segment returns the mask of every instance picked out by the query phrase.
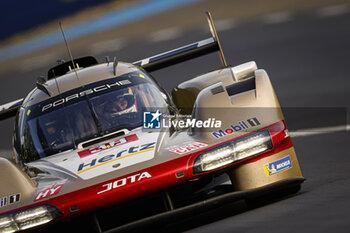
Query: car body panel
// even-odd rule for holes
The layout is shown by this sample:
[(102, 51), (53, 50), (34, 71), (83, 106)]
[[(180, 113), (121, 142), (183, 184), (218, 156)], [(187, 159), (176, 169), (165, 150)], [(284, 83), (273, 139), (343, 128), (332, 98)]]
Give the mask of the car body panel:
[[(174, 87), (171, 98), (144, 69), (151, 71), (197, 57), (221, 49), (216, 32), (211, 38), (132, 63), (115, 61), (98, 64), (90, 57), (76, 59), (88, 67), (80, 67), (78, 63), (72, 68), (72, 60), (49, 69), (49, 80), (39, 80), (36, 87), (24, 98), (0, 107), (0, 117), (9, 116), (20, 109), (16, 119), (14, 142), (15, 165), (0, 157), (0, 220), (15, 221), (17, 215), (24, 214), (33, 207), (50, 205), (55, 208), (55, 213), (50, 221), (68, 219), (81, 215), (95, 213), (102, 209), (154, 193), (161, 192), (165, 194), (166, 211), (174, 209), (168, 190), (183, 189), (188, 195), (183, 195), (183, 203), (204, 191), (210, 193), (207, 180), (213, 180), (224, 174), (230, 178), (230, 194), (223, 195), (223, 200), (230, 196), (248, 198), (251, 193), (278, 188), (288, 185), (299, 185), (304, 181), (279, 103), (269, 77), (265, 71), (258, 68), (255, 62), (249, 62), (233, 67), (225, 66), (214, 71), (197, 76)], [(137, 80), (147, 79), (147, 83), (154, 87), (157, 96), (164, 99), (166, 106), (151, 106), (155, 111), (170, 114), (167, 128), (164, 119), (162, 129), (147, 129), (144, 118), (142, 124), (128, 128), (122, 124), (122, 128), (104, 132), (88, 95), (98, 96), (101, 90), (108, 91), (112, 85), (120, 87), (127, 86), (130, 95), (131, 86), (141, 81), (124, 83), (125, 77), (134, 72), (138, 73)], [(72, 106), (71, 100), (83, 102), (81, 98), (85, 98), (99, 132), (92, 137), (75, 144), (74, 133), (70, 139), (73, 143), (69, 149), (57, 149), (56, 141), (45, 141), (47, 148), (53, 148), (54, 153), (47, 155), (43, 148), (41, 158), (25, 160), (24, 151), (29, 154), (31, 150), (24, 149), (25, 134), (18, 133), (27, 117), (46, 114), (46, 110), (53, 112), (57, 106), (65, 111), (66, 106)], [(202, 121), (202, 126), (195, 125), (184, 127), (174, 123), (187, 118), (196, 121)], [(132, 103), (136, 106), (136, 99), (154, 92), (136, 93)], [(206, 171), (206, 159), (213, 166)], [(37, 135), (44, 137), (42, 131), (37, 130)], [(69, 122), (69, 116), (65, 113), (65, 120)], [(227, 156), (222, 151), (230, 149)], [(245, 155), (239, 158), (238, 151)], [(102, 113), (107, 112), (103, 104)], [(259, 142), (259, 137), (263, 137), (264, 141)], [(146, 111), (142, 109), (143, 118)], [(55, 72), (62, 74), (56, 77)], [(220, 57), (224, 58), (221, 50)]]

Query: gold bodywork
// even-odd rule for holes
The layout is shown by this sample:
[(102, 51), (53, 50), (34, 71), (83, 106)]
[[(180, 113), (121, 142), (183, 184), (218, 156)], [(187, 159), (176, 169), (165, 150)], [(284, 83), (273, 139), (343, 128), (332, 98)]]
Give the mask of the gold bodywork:
[[(172, 99), (182, 114), (192, 114), (192, 118), (205, 121), (209, 118), (214, 118), (222, 121), (220, 128), (207, 129), (199, 128), (191, 128), (184, 130), (179, 130), (174, 133), (166, 131), (160, 133), (156, 144), (157, 148), (153, 159), (127, 167), (88, 180), (74, 179), (63, 170), (62, 177), (73, 180), (65, 185), (59, 195), (62, 195), (109, 180), (126, 175), (179, 158), (178, 154), (170, 153), (169, 149), (181, 146), (196, 141), (212, 146), (229, 141), (246, 134), (260, 130), (284, 119), (276, 96), (269, 78), (264, 70), (258, 70), (254, 61), (234, 67), (228, 67), (202, 75), (178, 85), (173, 91)], [(288, 178), (302, 176), (293, 147), (251, 163), (238, 166), (228, 170), (230, 176), (236, 189), (241, 190), (256, 188)], [(21, 194), (20, 202), (1, 207), (1, 213), (26, 205), (33, 204), (34, 197), (46, 184), (39, 182), (38, 188), (30, 178), (19, 169), (8, 161), (0, 158), (0, 174), (1, 194), (0, 198), (7, 197), (17, 194)], [(80, 81), (83, 85), (110, 78), (115, 77), (112, 65), (102, 64), (86, 68), (78, 71)], [(59, 94), (55, 80), (48, 80), (45, 86), (50, 93), (51, 97), (36, 88), (24, 101), (24, 106), (41, 102)], [(292, 168), (271, 176), (265, 176), (264, 165), (282, 158), (287, 155), (291, 156)], [(251, 118), (259, 119), (259, 125), (248, 127), (233, 133), (217, 138), (213, 137), (212, 133), (227, 129), (236, 124)], [(74, 73), (69, 73), (57, 79), (61, 93), (71, 90), (80, 86)], [(227, 87), (233, 87), (248, 80), (254, 81), (254, 87), (247, 90), (232, 94), (227, 91)], [(127, 63), (119, 62), (117, 69), (117, 76), (137, 70), (137, 67)], [(36, 163), (35, 167), (50, 171), (50, 161), (44, 161), (40, 163)], [(58, 171), (53, 166), (54, 173)], [(52, 186), (52, 180), (47, 182)], [(76, 150), (72, 152), (76, 157)], [(186, 157), (189, 153), (181, 155)]]
[[(205, 120), (209, 118), (220, 119), (223, 123), (221, 129), (223, 131), (243, 120), (256, 117), (259, 121), (260, 125), (244, 129), (234, 133), (217, 138), (213, 138), (212, 132), (219, 132), (220, 129), (213, 129), (209, 130), (201, 128), (192, 130), (192, 136), (197, 137), (211, 144), (227, 141), (233, 139), (269, 126), (284, 119), (277, 97), (269, 77), (265, 71), (257, 68), (255, 62), (249, 62), (238, 66), (225, 68), (208, 73), (182, 83), (173, 89), (172, 96), (175, 103), (182, 113), (187, 114), (192, 114), (193, 118)], [(256, 188), (276, 182), (285, 179), (295, 177), (302, 177), (298, 161), (293, 146), (291, 148), (264, 158), (254, 162), (237, 166), (232, 169), (228, 172), (232, 182), (236, 190), (244, 190)], [(292, 165), (291, 169), (267, 176), (264, 170), (264, 165), (277, 161), (289, 154)], [(234, 87), (247, 80), (254, 80), (255, 88), (233, 94), (228, 94), (227, 87)]]
[[(1, 211), (4, 212), (8, 210), (17, 208), (21, 206), (24, 201), (30, 201), (34, 194), (36, 189), (36, 184), (21, 170), (15, 165), (8, 160), (0, 157), (0, 174), (1, 194), (0, 198), (6, 198), (7, 204), (1, 208)], [(19, 200), (13, 203), (10, 203), (10, 196), (14, 196), (20, 194)]]
[[(302, 175), (297, 157), (293, 146), (290, 148), (280, 152), (251, 163), (241, 165), (233, 169), (229, 173), (231, 180), (234, 185), (235, 190), (246, 190), (260, 187), (264, 185), (270, 184), (281, 180), (293, 177), (302, 177)], [(279, 160), (289, 155), (290, 156), (292, 167), (289, 169), (276, 174), (271, 175), (267, 175), (265, 166), (272, 162)]]

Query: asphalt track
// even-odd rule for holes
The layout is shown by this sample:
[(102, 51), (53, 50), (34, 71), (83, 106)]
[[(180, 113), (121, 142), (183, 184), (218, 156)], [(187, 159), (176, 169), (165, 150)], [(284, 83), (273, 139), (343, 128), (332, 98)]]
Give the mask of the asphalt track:
[[(294, 129), (319, 128), (342, 124), (346, 125), (349, 118), (350, 80), (349, 70), (350, 58), (350, 16), (349, 5), (340, 7), (316, 9), (296, 13), (292, 11), (275, 14), (267, 14), (244, 22), (222, 21), (219, 34), (227, 60), (233, 65), (252, 60), (256, 61), (259, 67), (267, 70), (273, 83), (282, 107), (300, 107), (292, 113), (298, 117), (289, 119)], [(339, 132), (317, 133), (307, 136), (295, 136), (293, 140), (303, 174), (307, 179), (300, 192), (293, 196), (254, 208), (249, 208), (243, 203), (228, 205), (209, 213), (202, 213), (180, 222), (158, 231), (220, 232), (349, 232), (350, 224), (350, 159), (349, 146), (350, 134), (345, 128)], [(169, 39), (158, 31), (158, 39), (163, 36), (163, 40), (142, 39), (121, 44), (118, 50), (107, 52), (107, 55), (117, 54), (119, 59), (133, 61), (198, 40), (208, 37), (209, 33), (200, 27), (188, 31), (170, 30), (166, 34), (173, 33)], [(33, 87), (35, 78), (46, 73), (47, 67), (34, 66), (34, 70), (22, 66), (14, 70), (1, 70), (1, 102), (6, 102), (21, 97)], [(174, 85), (195, 75), (217, 68), (220, 64), (216, 53), (199, 59), (152, 73), (169, 92)], [(10, 148), (13, 119), (0, 122), (1, 133), (0, 149), (8, 151)], [(313, 107), (319, 107), (331, 113), (337, 107), (343, 110), (334, 122), (332, 116), (326, 124), (321, 123), (313, 124), (319, 120), (319, 114), (308, 114)], [(99, 47), (95, 54), (101, 61), (104, 55)], [(77, 56), (85, 53), (82, 51), (76, 51)], [(16, 67), (16, 60), (11, 64)], [(8, 157), (7, 151), (2, 155)]]

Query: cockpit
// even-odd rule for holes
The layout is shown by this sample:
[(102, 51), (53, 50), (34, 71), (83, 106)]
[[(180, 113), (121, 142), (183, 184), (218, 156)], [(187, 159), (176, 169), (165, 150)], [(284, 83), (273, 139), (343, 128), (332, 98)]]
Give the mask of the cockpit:
[(142, 112), (146, 109), (155, 108), (167, 108), (170, 104), (167, 96), (147, 74), (141, 71), (135, 71), (120, 76), (86, 85), (63, 93), (39, 103), (29, 106), (25, 106), (20, 109), (16, 124), (15, 140), (16, 150), (20, 159), (24, 162), (32, 161), (55, 154), (77, 148), (82, 143), (123, 129), (132, 130), (143, 125)]

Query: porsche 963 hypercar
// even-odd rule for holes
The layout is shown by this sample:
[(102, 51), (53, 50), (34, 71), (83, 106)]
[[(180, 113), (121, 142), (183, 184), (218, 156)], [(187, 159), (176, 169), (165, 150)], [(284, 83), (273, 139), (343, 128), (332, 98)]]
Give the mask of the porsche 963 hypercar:
[[(209, 12), (207, 15), (212, 37), (132, 63), (122, 62), (116, 59), (100, 64), (92, 56), (73, 59), (49, 69), (46, 79), (39, 78), (34, 89), (24, 98), (1, 106), (1, 120), (16, 115), (13, 142), (14, 163), (0, 157), (0, 232), (12, 232), (61, 226), (68, 222), (80, 221), (79, 230), (92, 231), (91, 224), (99, 232), (111, 229), (122, 229), (156, 219), (171, 219), (189, 212), (194, 213), (207, 207), (239, 200), (250, 200), (257, 197), (286, 191), (296, 192), (304, 180), (278, 101), (268, 75), (252, 61), (233, 67), (227, 65)], [(218, 70), (203, 74), (177, 85), (170, 96), (148, 72), (156, 70), (210, 53), (218, 50), (222, 65)]]

